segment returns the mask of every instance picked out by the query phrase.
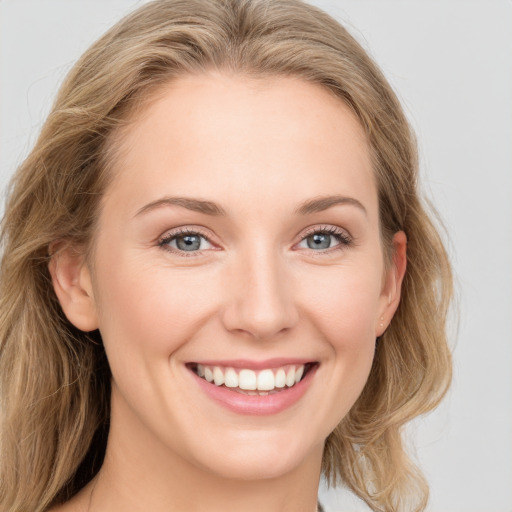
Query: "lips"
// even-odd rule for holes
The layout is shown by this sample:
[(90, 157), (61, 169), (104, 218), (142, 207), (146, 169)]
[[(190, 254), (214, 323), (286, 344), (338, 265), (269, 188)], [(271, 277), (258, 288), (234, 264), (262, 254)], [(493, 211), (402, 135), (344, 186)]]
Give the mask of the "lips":
[[(247, 414), (267, 414), (281, 411), (296, 402), (304, 394), (311, 376), (319, 365), (315, 362), (284, 364), (279, 365), (268, 363), (268, 368), (261, 364), (237, 364), (203, 363), (190, 363), (186, 365), (192, 371), (201, 387), (210, 397), (226, 406), (235, 412)], [(254, 366), (260, 367), (255, 370)]]

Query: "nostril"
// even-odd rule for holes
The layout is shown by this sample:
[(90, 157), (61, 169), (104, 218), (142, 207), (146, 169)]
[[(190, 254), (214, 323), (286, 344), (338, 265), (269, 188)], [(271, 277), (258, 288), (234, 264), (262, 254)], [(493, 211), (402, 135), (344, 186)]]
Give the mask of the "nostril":
[(266, 307), (252, 307), (248, 304), (236, 304), (226, 310), (223, 319), (223, 323), (227, 330), (233, 332), (244, 333), (258, 340), (265, 340), (288, 332), (298, 323), (299, 315), (290, 307), (278, 307), (272, 308)]
[[(251, 251), (244, 252), (244, 257), (239, 259), (240, 267), (232, 269), (234, 273), (225, 289), (227, 299), (222, 317), (223, 323), (228, 331), (248, 334), (258, 340), (270, 338), (287, 331), (294, 327), (299, 320), (299, 316), (295, 302), (296, 297), (290, 293), (289, 278), (287, 274), (287, 269), (282, 267), (274, 251), (260, 246)], [(236, 274), (237, 280), (232, 279)]]

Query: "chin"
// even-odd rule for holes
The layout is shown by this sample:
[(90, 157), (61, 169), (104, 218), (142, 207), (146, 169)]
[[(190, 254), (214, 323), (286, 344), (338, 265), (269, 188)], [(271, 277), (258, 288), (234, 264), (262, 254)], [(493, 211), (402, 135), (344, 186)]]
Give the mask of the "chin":
[[(279, 478), (294, 472), (303, 465), (306, 460), (313, 458), (321, 459), (323, 451), (323, 442), (316, 445), (302, 438), (296, 433), (268, 433), (260, 432), (252, 436), (247, 432), (223, 442), (217, 442), (208, 451), (208, 446), (204, 443), (201, 455), (196, 462), (205, 470), (220, 477), (232, 480), (258, 480)], [(217, 448), (221, 446), (221, 451)]]

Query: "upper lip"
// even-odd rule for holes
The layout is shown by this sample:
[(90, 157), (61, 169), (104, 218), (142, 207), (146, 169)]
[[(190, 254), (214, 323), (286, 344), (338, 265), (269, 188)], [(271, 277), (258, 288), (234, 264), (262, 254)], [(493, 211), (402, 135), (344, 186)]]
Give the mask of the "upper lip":
[(316, 363), (316, 360), (309, 358), (299, 358), (295, 357), (291, 358), (285, 357), (280, 357), (278, 358), (274, 358), (263, 360), (237, 359), (224, 360), (195, 360), (190, 362), (189, 364), (200, 364), (204, 366), (213, 366), (237, 368), (241, 369), (264, 370), (262, 369), (276, 368), (288, 365), (304, 365), (310, 363)]

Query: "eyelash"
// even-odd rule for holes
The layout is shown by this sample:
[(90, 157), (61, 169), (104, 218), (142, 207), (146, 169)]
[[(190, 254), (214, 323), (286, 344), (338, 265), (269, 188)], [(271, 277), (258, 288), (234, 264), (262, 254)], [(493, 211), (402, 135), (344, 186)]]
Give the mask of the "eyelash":
[(316, 226), (308, 230), (301, 238), (299, 243), (305, 240), (309, 237), (316, 234), (326, 234), (334, 237), (334, 239), (339, 243), (336, 246), (321, 250), (315, 251), (311, 249), (312, 254), (316, 256), (320, 256), (324, 254), (348, 248), (353, 244), (353, 238), (344, 230), (334, 226), (327, 225), (325, 226)]
[(209, 243), (213, 245), (208, 236), (204, 234), (198, 229), (180, 228), (179, 230), (168, 233), (161, 238), (158, 242), (158, 246), (167, 251), (185, 257), (192, 257), (196, 256), (202, 252), (201, 250), (195, 251), (184, 251), (177, 249), (171, 248), (168, 244), (177, 238), (189, 235), (192, 236), (199, 236), (204, 239)]
[[(321, 255), (338, 250), (342, 250), (353, 245), (353, 239), (345, 230), (332, 226), (317, 226), (310, 229), (304, 233), (299, 242), (302, 242), (312, 235), (319, 234), (326, 234), (334, 237), (338, 244), (333, 247), (316, 251), (311, 249), (311, 253), (315, 255)], [(206, 240), (208, 243), (213, 245), (208, 236), (204, 234), (198, 229), (180, 228), (179, 230), (168, 233), (158, 240), (158, 246), (167, 251), (172, 253), (176, 253), (184, 257), (193, 257), (202, 253), (202, 250), (190, 251), (184, 251), (171, 248), (168, 244), (177, 238), (188, 235), (193, 236), (199, 236)]]

